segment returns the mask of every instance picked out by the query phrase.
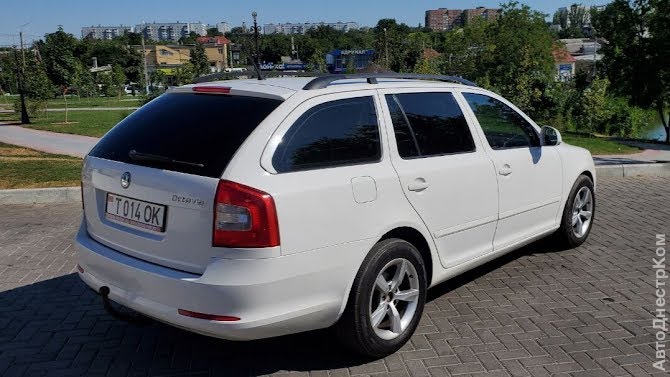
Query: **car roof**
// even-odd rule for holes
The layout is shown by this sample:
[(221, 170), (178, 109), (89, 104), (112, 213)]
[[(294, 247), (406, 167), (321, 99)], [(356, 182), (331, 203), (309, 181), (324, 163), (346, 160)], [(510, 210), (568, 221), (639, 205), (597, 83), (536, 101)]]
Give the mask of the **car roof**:
[(176, 88), (172, 91), (180, 92), (185, 91), (192, 91), (194, 87), (219, 87), (230, 88), (232, 93), (239, 95), (250, 95), (281, 99), (286, 99), (297, 92), (306, 91), (318, 94), (368, 89), (397, 88), (473, 88), (469, 86), (456, 83), (415, 79), (387, 78), (378, 78), (376, 84), (371, 84), (364, 78), (346, 78), (328, 83), (324, 88), (308, 90), (303, 88), (317, 77), (280, 77), (278, 78), (267, 78), (263, 80), (253, 79), (228, 80), (214, 81), (196, 84), (191, 84)]

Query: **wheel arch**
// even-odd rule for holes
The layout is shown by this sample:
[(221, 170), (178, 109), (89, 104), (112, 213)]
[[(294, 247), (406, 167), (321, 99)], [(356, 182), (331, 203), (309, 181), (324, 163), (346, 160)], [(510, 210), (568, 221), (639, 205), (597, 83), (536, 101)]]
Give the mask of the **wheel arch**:
[(431, 285), (433, 277), (433, 258), (430, 246), (423, 234), (414, 228), (406, 226), (402, 226), (393, 229), (384, 234), (377, 242), (392, 238), (397, 238), (408, 242), (415, 246), (421, 255), (426, 269), (426, 280), (429, 287)]
[[(426, 270), (426, 279), (428, 287), (432, 286), (434, 274), (435, 262), (439, 263), (439, 258), (433, 256), (433, 250), (430, 243), (433, 240), (428, 238), (429, 236), (422, 233), (414, 224), (400, 223), (388, 230), (373, 243), (370, 248), (360, 259), (361, 264), (374, 245), (386, 239), (397, 238), (408, 242), (415, 246), (423, 259)], [(348, 284), (344, 295), (342, 304), (337, 317), (339, 319), (346, 308), (348, 304), (355, 278), (355, 274)], [(361, 267), (359, 263), (357, 271)]]

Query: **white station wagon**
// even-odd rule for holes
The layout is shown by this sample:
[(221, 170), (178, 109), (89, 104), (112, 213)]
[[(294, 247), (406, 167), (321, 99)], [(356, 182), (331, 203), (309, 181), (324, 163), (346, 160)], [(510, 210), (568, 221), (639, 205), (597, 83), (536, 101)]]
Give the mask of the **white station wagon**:
[(388, 74), (210, 82), (175, 88), (134, 112), (110, 131), (85, 158), (82, 176), (84, 218), (76, 238), (79, 274), (83, 281), (102, 295), (107, 308), (110, 300), (160, 321), (198, 333), (231, 340), (253, 340), (334, 326), (342, 342), (361, 354), (378, 357), (397, 351), (412, 335), (422, 314), (428, 288), (538, 239), (555, 233), (556, 241), (574, 247), (586, 241), (595, 211), (595, 168), (589, 151), (562, 143), (559, 132), (551, 127), (540, 128), (508, 100), (456, 77)]

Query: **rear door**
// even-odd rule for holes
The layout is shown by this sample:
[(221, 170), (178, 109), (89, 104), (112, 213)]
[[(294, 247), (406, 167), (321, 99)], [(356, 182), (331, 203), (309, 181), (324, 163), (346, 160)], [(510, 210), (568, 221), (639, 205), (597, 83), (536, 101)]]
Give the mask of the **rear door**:
[(219, 178), (239, 147), (264, 119), (280, 104), (281, 100), (225, 94), (170, 93), (163, 95), (136, 111), (113, 128), (91, 151), (85, 162), (82, 176), (86, 224), (89, 235), (97, 241), (120, 252), (155, 263), (177, 269), (195, 273), (203, 272), (210, 259), (217, 254), (217, 249), (212, 247), (213, 202)]
[(252, 185), (272, 194), (280, 221), (281, 252), (285, 255), (338, 245), (346, 245), (355, 242), (368, 242), (379, 235), (384, 223), (381, 219), (395, 218), (402, 195), (397, 188), (397, 176), (387, 156), (383, 134), (380, 130), (379, 105), (376, 90), (360, 90), (314, 96), (297, 105), (276, 130), (262, 157), (262, 167), (272, 174), (268, 177), (258, 177), (260, 183)]
[(492, 162), (473, 134), (453, 93), (438, 89), (428, 92), (423, 88), (421, 91), (382, 91), (387, 106), (386, 123), (393, 126), (388, 128), (392, 144), (391, 157), (407, 198), (418, 213), (435, 239), (443, 267), (452, 267), (492, 251), (492, 241), (495, 232), (498, 208), (497, 184)]

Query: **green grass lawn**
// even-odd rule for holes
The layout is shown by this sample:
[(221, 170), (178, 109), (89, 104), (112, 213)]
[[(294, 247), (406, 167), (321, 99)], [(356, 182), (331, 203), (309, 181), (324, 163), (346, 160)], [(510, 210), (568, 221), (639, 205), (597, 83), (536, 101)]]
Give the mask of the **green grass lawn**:
[(581, 147), (589, 150), (594, 155), (630, 154), (639, 153), (641, 150), (637, 148), (622, 144), (614, 140), (601, 137), (591, 137), (574, 134), (564, 133), (562, 136), (563, 141), (569, 144)]
[[(98, 107), (108, 108), (115, 107), (139, 107), (142, 99), (138, 96), (105, 97), (98, 97), (80, 98), (76, 97), (68, 97), (67, 102), (69, 108), (84, 108), (89, 107), (93, 108)], [(65, 108), (65, 102), (62, 97), (48, 100), (48, 108)]]
[(48, 187), (65, 187), (78, 186), (80, 181), (82, 160), (74, 157), (46, 153), (4, 143), (0, 143), (0, 189), (6, 189)]
[(68, 112), (68, 122), (77, 122), (69, 124), (57, 124), (65, 121), (65, 112), (49, 112), (47, 117), (40, 117), (31, 119), (32, 124), (25, 127), (47, 131), (98, 137), (103, 136), (106, 132), (132, 112), (132, 110), (111, 110), (107, 111), (76, 111)]

